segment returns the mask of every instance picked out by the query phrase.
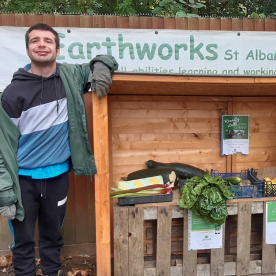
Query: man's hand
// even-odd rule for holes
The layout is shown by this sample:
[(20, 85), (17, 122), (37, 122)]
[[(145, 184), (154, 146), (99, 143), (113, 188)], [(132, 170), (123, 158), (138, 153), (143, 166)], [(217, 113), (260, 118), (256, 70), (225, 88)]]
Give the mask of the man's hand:
[(0, 207), (0, 213), (3, 217), (7, 217), (10, 220), (14, 219), (16, 214), (16, 208), (15, 204), (13, 204), (9, 206)]
[(106, 96), (109, 92), (109, 90), (112, 85), (112, 80), (111, 71), (109, 67), (102, 62), (98, 61), (94, 63), (94, 67), (93, 74), (91, 71), (88, 78), (88, 82), (91, 82), (91, 89), (92, 91), (96, 91), (98, 97)]

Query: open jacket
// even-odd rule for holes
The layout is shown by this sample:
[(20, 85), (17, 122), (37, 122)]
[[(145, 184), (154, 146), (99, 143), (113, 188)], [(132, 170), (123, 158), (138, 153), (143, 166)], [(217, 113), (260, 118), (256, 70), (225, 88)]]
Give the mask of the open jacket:
[[(98, 56), (88, 64), (57, 64), (60, 70), (60, 74), (65, 90), (67, 101), (69, 128), (69, 136), (71, 151), (70, 166), (70, 170), (73, 170), (76, 175), (93, 175), (97, 173), (95, 165), (94, 157), (89, 144), (88, 129), (85, 106), (84, 99), (84, 95), (90, 87), (88, 81), (88, 77), (93, 65), (96, 61), (100, 61), (104, 63), (114, 72), (118, 66), (116, 60), (112, 57), (104, 56)], [(1, 103), (2, 94), (0, 97), (0, 207), (16, 204), (16, 219), (22, 221), (24, 218), (24, 210), (22, 204), (18, 172), (19, 169), (17, 157), (18, 144), (20, 136), (20, 131), (3, 109)]]

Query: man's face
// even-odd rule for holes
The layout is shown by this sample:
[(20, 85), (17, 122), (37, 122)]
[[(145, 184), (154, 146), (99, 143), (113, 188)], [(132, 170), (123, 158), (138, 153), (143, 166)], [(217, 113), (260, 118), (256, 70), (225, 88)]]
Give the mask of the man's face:
[(56, 57), (59, 56), (60, 52), (60, 48), (56, 49), (55, 37), (53, 33), (49, 31), (38, 30), (34, 30), (30, 32), (29, 37), (29, 47), (30, 48), (26, 49), (28, 55), (33, 62), (37, 64), (43, 65), (48, 65), (56, 62)]

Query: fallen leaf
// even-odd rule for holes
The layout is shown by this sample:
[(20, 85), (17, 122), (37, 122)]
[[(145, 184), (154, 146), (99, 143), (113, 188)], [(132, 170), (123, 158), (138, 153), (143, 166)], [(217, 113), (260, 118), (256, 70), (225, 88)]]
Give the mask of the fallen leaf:
[(36, 259), (35, 261), (37, 266), (39, 266), (41, 264), (41, 260), (40, 259)]
[(12, 265), (12, 255), (7, 254), (3, 255), (0, 259), (0, 268), (6, 268)]
[(36, 273), (37, 276), (42, 276), (43, 275), (41, 269), (38, 269)]

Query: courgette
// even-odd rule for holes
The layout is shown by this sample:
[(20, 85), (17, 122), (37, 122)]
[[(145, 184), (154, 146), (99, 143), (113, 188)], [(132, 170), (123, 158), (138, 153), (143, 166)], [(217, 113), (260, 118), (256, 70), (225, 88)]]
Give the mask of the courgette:
[(203, 178), (205, 172), (202, 170), (196, 167), (182, 163), (165, 163), (157, 162), (153, 160), (149, 160), (145, 162), (146, 166), (151, 169), (154, 168), (169, 168), (175, 171), (177, 175), (180, 179), (192, 178), (194, 176), (198, 176), (202, 178)]
[(132, 180), (141, 179), (154, 176), (158, 176), (161, 175), (165, 184), (169, 182), (173, 184), (176, 186), (178, 185), (179, 179), (175, 171), (169, 168), (155, 168), (153, 169), (144, 169), (133, 172), (129, 174), (126, 178), (122, 177), (121, 179), (128, 181)]
[(240, 181), (241, 183), (241, 178), (239, 177), (228, 177), (224, 178), (224, 182), (225, 180), (226, 182), (231, 184), (232, 185), (239, 185)]

